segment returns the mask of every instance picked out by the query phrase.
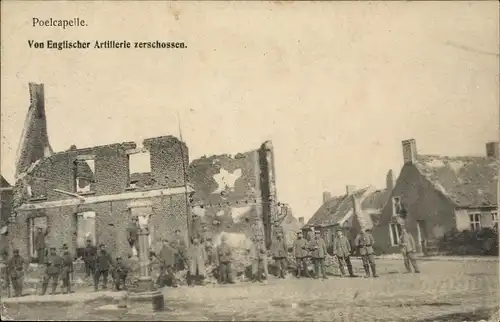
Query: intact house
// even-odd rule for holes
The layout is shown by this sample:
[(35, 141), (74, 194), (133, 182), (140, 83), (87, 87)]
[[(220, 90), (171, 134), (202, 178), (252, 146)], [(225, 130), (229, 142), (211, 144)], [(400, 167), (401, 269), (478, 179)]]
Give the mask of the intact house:
[(386, 179), (387, 185), (385, 189), (376, 189), (370, 186), (361, 189), (357, 189), (353, 186), (346, 186), (346, 195), (332, 197), (330, 192), (323, 192), (323, 203), (302, 229), (306, 233), (311, 230), (320, 231), (323, 237), (328, 244), (333, 243), (333, 238), (338, 227), (344, 228), (346, 235), (349, 239), (354, 240), (355, 236), (359, 233), (361, 229), (371, 229), (378, 224), (381, 211), (388, 199), (393, 186), (393, 173), (392, 170), (387, 173)]
[(402, 224), (406, 225), (407, 229), (416, 239), (418, 251), (423, 252), (423, 244), (433, 245), (448, 232), (454, 229), (459, 231), (468, 230), (478, 230), (484, 227), (494, 227), (498, 221), (497, 198), (498, 174), (500, 167), (498, 142), (486, 143), (486, 156), (461, 156), (453, 157), (430, 155), (418, 155), (416, 141), (411, 139), (402, 142), (404, 164), (391, 195), (391, 202), (387, 203), (383, 209), (379, 224), (373, 232), (377, 244), (382, 247), (384, 253), (396, 253), (400, 251), (399, 242)]

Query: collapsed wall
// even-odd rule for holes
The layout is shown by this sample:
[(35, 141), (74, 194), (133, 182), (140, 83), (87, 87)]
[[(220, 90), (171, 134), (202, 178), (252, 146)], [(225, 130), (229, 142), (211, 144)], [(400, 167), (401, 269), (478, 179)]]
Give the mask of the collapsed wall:
[(195, 191), (191, 201), (191, 213), (200, 217), (203, 235), (212, 238), (216, 244), (220, 241), (220, 236), (226, 234), (229, 238), (228, 242), (236, 249), (248, 249), (251, 237), (259, 234), (264, 237), (267, 246), (270, 247), (272, 222), (276, 219), (277, 214), (276, 205), (276, 189), (274, 183), (275, 176), (272, 144), (268, 140), (258, 149), (235, 155), (234, 157), (226, 154), (200, 158), (192, 161), (189, 168), (189, 180)]

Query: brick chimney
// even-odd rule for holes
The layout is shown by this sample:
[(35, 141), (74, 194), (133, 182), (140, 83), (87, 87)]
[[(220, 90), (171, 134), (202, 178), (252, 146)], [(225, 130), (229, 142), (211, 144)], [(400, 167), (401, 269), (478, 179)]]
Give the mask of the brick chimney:
[(347, 185), (346, 188), (346, 194), (349, 195), (353, 194), (356, 189), (356, 187), (352, 185)]
[(393, 190), (394, 188), (395, 183), (394, 182), (394, 177), (392, 169), (390, 170), (389, 170), (386, 176), (386, 188), (389, 192)]
[(486, 149), (487, 157), (499, 158), (499, 142), (488, 142), (486, 145)]
[(299, 223), (303, 226), (305, 224), (304, 221), (304, 217), (299, 217), (298, 219)]
[(332, 199), (332, 197), (331, 192), (326, 191), (324, 192), (323, 193), (323, 203), (325, 203), (331, 199)]
[(410, 139), (402, 141), (403, 152), (404, 164), (410, 163), (414, 163), (416, 161), (417, 155), (417, 150), (416, 143), (415, 139)]

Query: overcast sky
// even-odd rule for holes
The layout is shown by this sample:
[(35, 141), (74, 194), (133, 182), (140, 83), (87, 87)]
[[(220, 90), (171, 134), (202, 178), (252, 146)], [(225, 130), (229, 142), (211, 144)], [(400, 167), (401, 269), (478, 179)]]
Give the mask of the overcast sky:
[[(16, 150), (29, 104), (28, 81), (44, 83), (49, 139), (55, 151), (65, 150), (73, 144), (80, 148), (178, 133), (177, 111), (181, 116), (184, 139), (190, 148), (190, 160), (205, 155), (253, 150), (266, 140), (272, 140), (275, 146), (278, 195), (280, 200), (291, 204), (295, 215), (309, 218), (321, 204), (322, 192), (328, 190), (334, 194), (344, 194), (346, 184), (362, 187), (370, 184), (383, 189), (387, 171), (392, 168), (398, 175), (402, 164), (401, 140), (415, 138), (420, 154), (485, 155), (485, 142), (498, 139), (499, 101), (498, 2), (468, 2), (289, 3), (180, 3), (84, 2), (60, 4), (53, 2), (43, 4), (2, 2), (1, 21), (1, 96), (1, 172), (12, 184)], [(29, 40), (142, 40), (185, 41), (189, 47), (184, 50), (117, 50), (65, 51), (28, 49)], [(88, 27), (78, 29), (32, 28), (31, 17), (60, 19), (78, 17), (88, 20)]]

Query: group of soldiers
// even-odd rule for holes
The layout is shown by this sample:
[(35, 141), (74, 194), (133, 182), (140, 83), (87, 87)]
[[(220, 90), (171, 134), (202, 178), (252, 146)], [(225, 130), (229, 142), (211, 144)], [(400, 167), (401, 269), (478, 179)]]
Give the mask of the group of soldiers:
[[(360, 231), (352, 244), (344, 234), (342, 229), (338, 229), (331, 245), (327, 245), (319, 231), (311, 232), (306, 237), (300, 230), (290, 250), (287, 245), (282, 227), (276, 224), (270, 250), (266, 249), (263, 234), (253, 234), (249, 255), (251, 262), (251, 282), (266, 282), (268, 277), (268, 256), (273, 259), (277, 278), (283, 278), (287, 275), (289, 250), (295, 258), (296, 264), (295, 277), (327, 278), (325, 261), (329, 250), (338, 262), (341, 276), (355, 277), (350, 257), (357, 252), (361, 258), (366, 277), (378, 277), (374, 255), (374, 238), (369, 230)], [(159, 253), (149, 249), (149, 260), (157, 259), (160, 265), (159, 276), (156, 282), (159, 287), (168, 286), (176, 287), (180, 284), (177, 272), (187, 270), (186, 283), (191, 286), (202, 284), (209, 274), (214, 276), (220, 284), (234, 284), (232, 268), (233, 254), (231, 247), (227, 242), (227, 235), (222, 235), (220, 244), (215, 247), (211, 238), (203, 238), (199, 229), (190, 230), (190, 238), (188, 244), (178, 228), (172, 240), (163, 239)], [(115, 290), (125, 289), (131, 266), (120, 257), (113, 258), (104, 245), (94, 246), (91, 239), (87, 239), (81, 257), (83, 261), (87, 278), (93, 278), (94, 291), (98, 291), (102, 277), (103, 289), (107, 289), (108, 278), (111, 274)], [(59, 254), (54, 246), (45, 254), (44, 239), (47, 233), (39, 229), (35, 240), (38, 262), (44, 265), (44, 272), (41, 295), (45, 295), (49, 282), (52, 286), (51, 294), (55, 293), (60, 279), (62, 279), (62, 293), (72, 293), (71, 287), (74, 276), (74, 257), (70, 252), (68, 246), (64, 243)], [(19, 253), (19, 250), (15, 249), (11, 258), (7, 258), (8, 254), (3, 254), (6, 261), (6, 277), (10, 297), (10, 284), (14, 290), (14, 296), (22, 296), (23, 280), (28, 263)], [(416, 274), (420, 272), (415, 256), (416, 244), (412, 237), (403, 226), (399, 244), (401, 248), (406, 269), (411, 273), (411, 266)], [(137, 218), (133, 218), (128, 229), (128, 241), (131, 248), (135, 248), (138, 256), (139, 250), (137, 246), (138, 228)], [(312, 277), (308, 267), (311, 261), (313, 265)], [(129, 254), (130, 259), (134, 254)]]
[[(345, 236), (342, 228), (338, 228), (332, 243), (332, 254), (337, 260), (341, 276), (357, 277), (354, 273), (350, 257), (357, 252), (361, 258), (366, 278), (373, 277), (378, 277), (376, 269), (374, 246), (375, 242), (374, 238), (369, 229), (362, 230), (355, 238), (352, 246), (348, 238)], [(314, 268), (314, 278), (322, 277), (327, 279), (325, 261), (328, 248), (319, 231), (314, 231), (314, 237), (304, 238), (302, 231), (299, 231), (293, 246), (293, 254), (295, 258), (297, 270), (295, 276), (299, 278), (302, 276), (310, 277), (308, 266), (309, 261), (312, 261)], [(403, 225), (399, 243), (407, 272), (410, 274), (412, 266), (415, 273), (420, 273), (419, 267), (415, 256), (416, 252), (416, 245), (413, 237), (408, 232)], [(273, 252), (273, 257), (279, 270), (282, 277), (283, 266), (286, 264), (283, 256), (284, 252)], [(280, 237), (275, 247), (282, 249)]]

